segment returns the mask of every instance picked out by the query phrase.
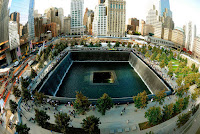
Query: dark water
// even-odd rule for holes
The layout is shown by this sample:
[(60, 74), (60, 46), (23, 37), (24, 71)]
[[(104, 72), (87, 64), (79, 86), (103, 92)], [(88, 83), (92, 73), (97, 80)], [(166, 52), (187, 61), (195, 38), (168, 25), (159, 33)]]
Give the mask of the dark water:
[[(143, 92), (144, 90), (149, 94), (151, 93), (141, 79), (134, 70), (129, 64), (128, 62), (74, 62), (65, 78), (64, 79), (62, 84), (56, 96), (59, 97), (64, 97), (75, 98), (76, 93), (74, 92), (76, 91), (80, 91), (86, 96), (91, 99), (95, 99), (100, 97), (105, 93), (106, 93), (111, 97), (113, 98), (130, 97), (137, 95), (139, 92)], [(111, 84), (93, 84), (92, 80), (91, 79), (91, 74), (95, 71), (114, 71), (116, 75), (115, 83)]]

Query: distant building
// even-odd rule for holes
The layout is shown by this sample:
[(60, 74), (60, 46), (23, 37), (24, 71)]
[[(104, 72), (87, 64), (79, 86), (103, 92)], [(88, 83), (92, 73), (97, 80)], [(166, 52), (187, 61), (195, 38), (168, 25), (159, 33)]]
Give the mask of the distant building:
[(150, 9), (146, 18), (146, 24), (152, 25), (154, 29), (154, 33), (153, 31), (154, 37), (158, 38), (162, 38), (162, 19), (159, 15), (157, 10), (155, 9), (155, 5), (153, 5), (153, 9)]
[(40, 14), (39, 15), (38, 10), (34, 10), (34, 18), (37, 18), (42, 17), (42, 14)]
[(83, 24), (84, 25), (86, 29), (85, 28), (87, 35), (89, 32), (89, 25), (88, 22), (89, 24), (89, 19), (90, 15), (92, 17), (94, 17), (94, 11), (93, 10), (89, 10), (87, 7), (84, 15)]
[(95, 7), (95, 11), (93, 25), (93, 30), (92, 28), (93, 32), (93, 35), (98, 36), (106, 36), (107, 34), (107, 18), (106, 11), (106, 7), (105, 5), (101, 3), (102, 4), (100, 4)]
[(137, 31), (141, 33), (141, 35), (144, 35), (144, 29), (145, 21), (143, 20), (141, 20), (139, 26), (139, 30)]
[(50, 8), (45, 10), (45, 14), (46, 18), (50, 21), (51, 24), (53, 22), (57, 24), (57, 28), (60, 28), (56, 30), (58, 30), (58, 34), (60, 34), (64, 32), (64, 18), (63, 9), (61, 8), (52, 7)]
[(49, 24), (44, 24), (43, 27), (43, 33), (45, 33), (45, 34), (49, 32), (53, 33), (52, 34), (52, 37), (54, 37), (58, 36), (57, 24), (54, 22), (53, 22)]
[(165, 15), (171, 17), (172, 19), (172, 13), (170, 9), (170, 4), (169, 0), (160, 0), (159, 3), (159, 16), (163, 16), (165, 11), (166, 11), (166, 8), (168, 10), (167, 14)]
[(98, 4), (104, 3), (106, 1), (104, 0), (97, 0), (99, 1)]
[(84, 0), (71, 0), (71, 15), (70, 13), (71, 19), (71, 34), (82, 35), (84, 34), (85, 29), (83, 23), (83, 12), (84, 4)]
[(20, 44), (18, 30), (18, 25), (16, 21), (10, 21), (9, 24), (9, 40), (10, 48), (9, 46), (10, 50), (13, 50), (19, 46)]
[(9, 48), (9, 7), (8, 9), (9, 0), (0, 0), (0, 33), (1, 31), (0, 36), (0, 66), (2, 65), (9, 64), (11, 63), (13, 59), (12, 60), (11, 54)]
[(194, 40), (196, 36), (196, 25), (194, 25), (191, 21), (189, 22), (188, 22), (185, 28), (185, 33), (186, 39), (185, 44), (185, 48), (190, 51), (193, 51)]
[(30, 0), (29, 6), (29, 10), (28, 23), (28, 29), (29, 37), (29, 41), (32, 40), (34, 40), (35, 36), (34, 25), (34, 7), (35, 5), (34, 0)]
[(200, 37), (196, 36), (194, 40), (194, 49), (193, 50), (194, 58), (198, 59), (200, 62)]
[(43, 23), (43, 18), (41, 17), (36, 17), (38, 18), (34, 18), (34, 22), (35, 34), (36, 41), (41, 40), (42, 29)]
[(175, 43), (175, 47), (180, 48), (182, 48), (180, 49), (184, 48), (185, 40), (185, 35), (183, 29), (179, 28), (174, 28), (176, 29), (172, 30), (172, 36), (171, 41)]
[(67, 17), (65, 17), (64, 20), (64, 34), (70, 35), (71, 23), (71, 17), (69, 16)]
[(124, 0), (106, 0), (105, 3), (105, 4), (107, 7), (107, 36), (116, 37), (125, 37), (125, 30), (126, 14), (126, 1)]
[(16, 12), (14, 12), (10, 14), (10, 21), (16, 21), (17, 22), (18, 34), (20, 34), (20, 13)]
[(133, 31), (131, 32), (135, 33), (133, 32), (138, 32), (137, 27), (138, 25), (139, 27), (139, 20), (136, 18), (129, 18), (127, 28), (127, 30)]

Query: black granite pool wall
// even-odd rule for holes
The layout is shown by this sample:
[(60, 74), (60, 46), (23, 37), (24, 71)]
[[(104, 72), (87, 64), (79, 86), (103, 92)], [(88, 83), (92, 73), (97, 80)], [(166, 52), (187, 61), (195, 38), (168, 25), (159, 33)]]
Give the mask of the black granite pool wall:
[(70, 67), (70, 66), (72, 63), (73, 62), (71, 58), (71, 53), (68, 53), (66, 57), (62, 60), (52, 72), (46, 80), (41, 87), (39, 91), (45, 93), (47, 95), (54, 96), (54, 94), (55, 94), (58, 87), (61, 83), (64, 76)]
[(141, 60), (143, 59), (141, 59), (133, 52), (131, 53), (130, 54), (129, 61), (130, 63), (134, 68), (137, 73), (138, 73), (145, 83), (153, 93), (154, 94), (164, 89), (166, 90), (166, 92), (168, 95), (171, 94), (171, 90), (168, 84), (163, 81), (161, 77), (159, 77), (153, 69), (146, 64), (145, 63), (145, 62)]
[(72, 60), (75, 61), (128, 61), (130, 53), (131, 52), (117, 51), (80, 51), (76, 52), (72, 52)]

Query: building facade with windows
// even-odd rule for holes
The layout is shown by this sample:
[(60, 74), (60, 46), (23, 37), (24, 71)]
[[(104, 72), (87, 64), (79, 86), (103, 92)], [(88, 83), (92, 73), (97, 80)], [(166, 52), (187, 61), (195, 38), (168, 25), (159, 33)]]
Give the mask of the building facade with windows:
[(71, 34), (74, 35), (83, 35), (85, 30), (84, 26), (83, 25), (83, 14), (84, 10), (83, 12), (84, 6), (84, 0), (71, 0), (71, 9), (70, 13), (71, 19)]
[(106, 0), (105, 3), (105, 4), (107, 7), (107, 36), (114, 37), (125, 37), (125, 31), (126, 15), (126, 1), (124, 0)]
[(198, 59), (200, 62), (200, 37), (196, 36), (194, 40), (194, 49), (193, 50), (194, 58)]
[(107, 34), (107, 18), (106, 11), (106, 7), (105, 5), (101, 3), (102, 4), (100, 4), (95, 7), (94, 17), (93, 26), (93, 30), (92, 28), (93, 32), (93, 35), (96, 36), (106, 36)]
[(28, 23), (28, 37), (29, 41), (34, 40), (35, 36), (34, 23), (34, 8), (35, 4), (34, 0), (30, 0), (29, 6), (29, 10)]

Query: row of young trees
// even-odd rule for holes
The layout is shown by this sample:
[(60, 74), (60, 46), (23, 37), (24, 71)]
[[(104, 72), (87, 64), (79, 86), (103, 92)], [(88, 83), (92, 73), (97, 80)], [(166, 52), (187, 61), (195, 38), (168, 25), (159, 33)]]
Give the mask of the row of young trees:
[[(133, 97), (133, 100), (136, 108), (140, 109), (141, 108), (146, 108), (148, 103), (148, 97), (146, 91), (142, 91), (144, 92), (138, 93), (138, 95)], [(153, 101), (160, 103), (158, 104), (162, 105), (165, 99), (166, 95), (165, 90), (163, 90), (158, 92), (157, 92), (153, 99), (155, 100)]]
[[(55, 115), (55, 121), (56, 125), (55, 126), (47, 121), (50, 120), (50, 117), (45, 111), (41, 110), (35, 109), (35, 120), (38, 124), (40, 126), (47, 129), (54, 129), (54, 131), (61, 132), (65, 134), (67, 134), (71, 132), (72, 131), (69, 126), (69, 124), (71, 121), (70, 116), (66, 113), (59, 113)], [(92, 134), (97, 133), (99, 129), (98, 127), (100, 123), (100, 119), (94, 116), (89, 116), (82, 120), (81, 126), (82, 124), (82, 129), (84, 129), (87, 133)], [(50, 126), (52, 127), (54, 128), (50, 128)], [(75, 131), (74, 129), (73, 131)]]
[[(80, 92), (76, 92), (76, 99), (73, 104), (74, 107), (77, 113), (81, 114), (85, 114), (85, 112), (89, 110), (90, 103), (87, 97), (85, 96)], [(109, 97), (106, 93), (104, 94), (103, 95), (103, 96), (97, 100), (97, 107), (99, 112), (103, 115), (105, 115), (106, 111), (107, 110), (108, 110), (113, 107), (113, 102), (111, 98), (112, 97)]]
[(145, 111), (145, 118), (149, 119), (148, 120), (148, 123), (151, 125), (156, 125), (170, 119), (180, 113), (181, 113), (181, 111), (186, 109), (189, 103), (189, 100), (190, 96), (188, 96), (184, 98), (180, 98), (174, 103), (172, 103), (168, 105), (163, 106), (163, 109), (162, 109), (159, 107), (150, 107), (147, 111), (146, 113)]

